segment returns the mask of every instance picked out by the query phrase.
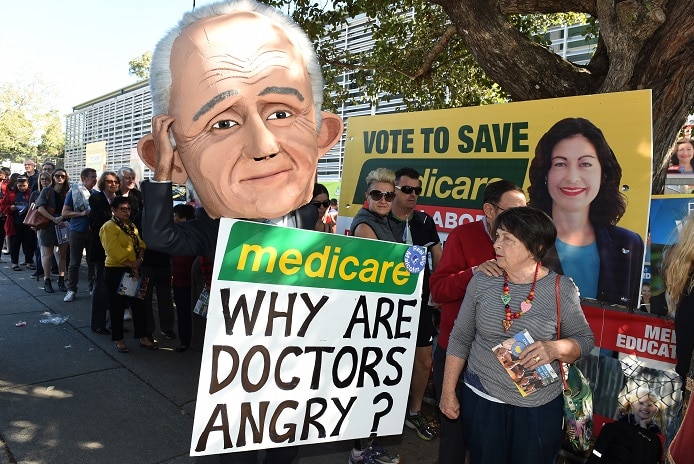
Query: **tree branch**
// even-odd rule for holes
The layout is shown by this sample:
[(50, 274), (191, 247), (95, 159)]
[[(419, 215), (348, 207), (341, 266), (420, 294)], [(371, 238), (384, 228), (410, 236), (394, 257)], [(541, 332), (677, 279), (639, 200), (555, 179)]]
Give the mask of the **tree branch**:
[[(454, 24), (469, 50), (490, 78), (499, 83), (516, 100), (527, 100), (594, 93), (602, 80), (602, 76), (594, 76), (585, 68), (573, 65), (546, 48), (535, 43), (519, 32), (506, 16), (507, 10), (502, 12), (500, 0), (430, 0), (442, 6)], [(523, 2), (519, 0), (509, 3), (516, 9), (533, 7), (537, 9), (551, 2), (531, 1)], [(588, 7), (595, 2), (570, 1), (572, 5)], [(523, 13), (530, 12), (517, 10), (512, 12)], [(503, 2), (506, 8), (507, 2)]]

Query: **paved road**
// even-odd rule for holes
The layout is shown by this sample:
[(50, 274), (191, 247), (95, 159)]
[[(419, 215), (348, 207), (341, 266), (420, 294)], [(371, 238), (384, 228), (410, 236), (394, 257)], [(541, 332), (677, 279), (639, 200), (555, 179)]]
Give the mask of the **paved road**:
[[(132, 351), (126, 355), (115, 352), (109, 336), (94, 334), (90, 329), (89, 294), (86, 290), (84, 268), (81, 277), (82, 285), (74, 302), (65, 303), (61, 292), (47, 294), (42, 289), (42, 282), (31, 279), (29, 270), (13, 271), (9, 264), (9, 256), (3, 255), (4, 263), (0, 264), (0, 464), (94, 464), (217, 463), (217, 458), (207, 457), (193, 459), (188, 455), (194, 411), (201, 351), (174, 352), (177, 341), (160, 340), (161, 349), (153, 352), (138, 348), (135, 342), (127, 339)], [(426, 442), (419, 439), (413, 431), (406, 429), (401, 436), (383, 438), (383, 444), (400, 453), (402, 464), (433, 464), (437, 462), (437, 440)], [(349, 441), (302, 447), (299, 464), (346, 464), (351, 446)], [(65, 323), (58, 325), (40, 323), (46, 312), (69, 317)], [(15, 327), (19, 321), (26, 322), (25, 327)]]

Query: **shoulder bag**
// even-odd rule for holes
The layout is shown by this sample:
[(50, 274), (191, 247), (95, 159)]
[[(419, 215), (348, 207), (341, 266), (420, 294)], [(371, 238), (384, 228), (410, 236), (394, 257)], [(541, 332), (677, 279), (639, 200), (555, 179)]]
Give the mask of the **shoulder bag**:
[[(573, 451), (584, 453), (590, 450), (593, 444), (593, 410), (592, 393), (589, 384), (579, 369), (573, 364), (568, 364), (565, 372), (564, 363), (560, 362), (561, 377), (563, 384), (564, 416), (564, 430), (565, 436), (564, 441)], [(556, 284), (557, 326), (557, 340), (560, 340), (561, 326), (560, 293), (559, 289), (560, 275), (557, 275)]]
[(29, 207), (28, 211), (23, 221), (23, 224), (28, 226), (33, 230), (37, 230), (46, 229), (52, 221), (48, 218), (39, 212), (37, 206), (36, 208), (35, 203), (31, 203)]

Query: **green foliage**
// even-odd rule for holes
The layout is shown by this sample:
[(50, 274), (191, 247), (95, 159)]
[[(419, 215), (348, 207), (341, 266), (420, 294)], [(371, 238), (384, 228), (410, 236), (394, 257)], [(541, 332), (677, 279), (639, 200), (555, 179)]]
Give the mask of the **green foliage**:
[[(321, 3), (305, 0), (261, 0), (291, 15), (316, 44), (326, 80), (325, 107), (333, 110), (343, 103), (370, 104), (398, 97), (403, 99), (403, 110), (424, 110), (485, 104), (506, 101), (509, 96), (482, 71), (468, 51), (443, 10), (437, 5), (422, 0), (325, 0)], [(521, 15), (510, 18), (520, 31), (538, 42), (547, 45), (544, 35), (549, 27), (556, 24), (586, 21), (586, 15), (570, 13), (551, 15)], [(374, 47), (355, 53), (348, 52), (339, 40), (341, 29), (350, 17), (367, 23), (366, 29), (375, 41)]]
[(62, 156), (64, 149), (64, 134), (60, 118), (56, 110), (46, 111), (47, 106), (46, 99), (50, 93), (42, 82), (36, 81), (22, 84), (6, 83), (0, 83), (0, 158), (20, 162), (27, 157), (41, 157), (46, 156), (57, 157)]
[(133, 59), (129, 62), (129, 74), (137, 77), (141, 80), (147, 80), (149, 77), (152, 55), (152, 51), (148, 51), (137, 57)]
[(65, 149), (65, 137), (61, 120), (56, 110), (53, 110), (44, 116), (45, 126), (43, 134), (41, 136), (41, 140), (37, 148), (37, 152), (39, 159), (44, 159), (49, 158), (54, 159), (63, 158)]

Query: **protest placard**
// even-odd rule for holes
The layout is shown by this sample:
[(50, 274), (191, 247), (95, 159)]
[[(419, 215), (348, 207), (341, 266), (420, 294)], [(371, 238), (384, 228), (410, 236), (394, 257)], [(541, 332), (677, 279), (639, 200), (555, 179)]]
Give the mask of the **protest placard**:
[(190, 455), (216, 454), (366, 437), (372, 435), (401, 434), (413, 362), (421, 294), (422, 272), (426, 263), (426, 250), (420, 247), (279, 227), (260, 223), (221, 219), (207, 318), (207, 324)]

